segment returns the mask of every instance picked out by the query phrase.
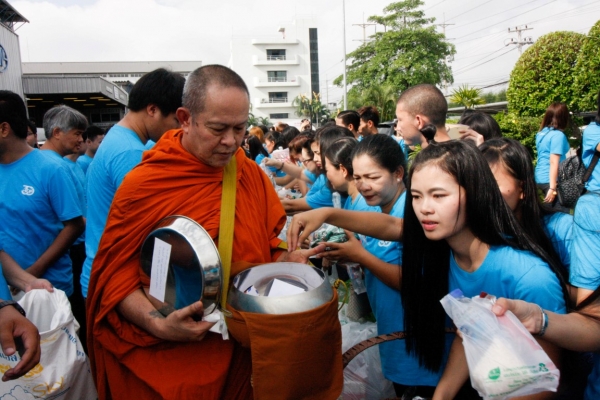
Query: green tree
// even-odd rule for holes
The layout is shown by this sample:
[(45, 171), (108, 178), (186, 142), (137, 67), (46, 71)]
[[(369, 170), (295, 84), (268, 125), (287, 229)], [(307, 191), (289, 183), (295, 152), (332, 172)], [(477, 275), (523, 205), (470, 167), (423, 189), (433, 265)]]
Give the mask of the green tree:
[(526, 50), (517, 62), (511, 73), (507, 93), (509, 111), (521, 116), (541, 116), (552, 102), (560, 101), (570, 105), (577, 96), (574, 90), (574, 79), (573, 70), (585, 36), (574, 32), (558, 31), (540, 37), (536, 43)]
[(535, 143), (535, 135), (539, 130), (541, 121), (541, 117), (532, 117), (520, 116), (514, 113), (499, 113), (494, 115), (494, 117), (500, 126), (502, 134), (505, 137), (514, 139), (522, 143), (529, 151), (534, 161), (537, 159), (537, 153)]
[(292, 105), (297, 108), (295, 112), (297, 116), (308, 118), (313, 124), (316, 123), (317, 125), (330, 117), (330, 112), (326, 105), (321, 102), (319, 93), (313, 93), (312, 98), (305, 95), (299, 95), (292, 101)]
[(472, 108), (476, 105), (482, 104), (486, 101), (481, 97), (481, 89), (476, 88), (472, 88), (465, 84), (456, 89), (454, 89), (451, 95), (450, 100), (451, 102), (462, 106), (466, 109)]
[[(424, 4), (422, 0), (407, 0), (390, 4), (384, 10), (384, 16), (372, 16), (368, 20), (385, 26), (385, 31), (376, 33), (370, 36), (371, 40), (365, 43), (348, 55), (349, 63), (347, 70), (347, 82), (353, 86), (352, 90), (358, 95), (373, 85), (385, 85), (392, 86), (399, 92), (411, 86), (422, 83), (439, 84), (444, 81), (452, 83), (453, 79), (451, 69), (445, 63), (446, 57), (456, 54), (454, 46), (446, 41), (444, 35), (436, 32), (435, 26), (429, 25), (435, 19), (425, 18), (424, 12), (417, 9)], [(339, 85), (342, 80), (341, 75), (333, 82)]]
[(591, 29), (587, 37), (585, 38), (577, 59), (574, 74), (574, 84), (573, 89), (575, 95), (571, 106), (574, 110), (583, 111), (594, 111), (597, 107), (596, 101), (600, 87), (600, 21), (598, 21)]
[(379, 85), (375, 84), (359, 92), (355, 90), (350, 91), (348, 99), (348, 107), (351, 109), (357, 109), (363, 106), (369, 105), (377, 107), (380, 114), (380, 121), (387, 121), (395, 119), (395, 113), (396, 103), (400, 93), (396, 88), (390, 85)]

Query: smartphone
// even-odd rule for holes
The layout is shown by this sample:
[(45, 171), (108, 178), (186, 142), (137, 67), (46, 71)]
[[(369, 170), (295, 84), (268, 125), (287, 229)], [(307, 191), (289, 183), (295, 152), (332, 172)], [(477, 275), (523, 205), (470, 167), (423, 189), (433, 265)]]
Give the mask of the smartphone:
[(463, 131), (469, 129), (469, 125), (457, 124), (447, 124), (446, 127), (448, 135), (451, 139), (460, 139), (461, 133), (460, 134), (461, 129)]

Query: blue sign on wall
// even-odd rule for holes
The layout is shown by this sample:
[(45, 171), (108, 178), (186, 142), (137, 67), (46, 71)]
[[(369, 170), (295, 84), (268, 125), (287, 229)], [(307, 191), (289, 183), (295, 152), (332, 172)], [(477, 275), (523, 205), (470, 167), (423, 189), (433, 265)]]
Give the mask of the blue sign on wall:
[(8, 66), (8, 55), (2, 45), (0, 45), (0, 73), (5, 72)]

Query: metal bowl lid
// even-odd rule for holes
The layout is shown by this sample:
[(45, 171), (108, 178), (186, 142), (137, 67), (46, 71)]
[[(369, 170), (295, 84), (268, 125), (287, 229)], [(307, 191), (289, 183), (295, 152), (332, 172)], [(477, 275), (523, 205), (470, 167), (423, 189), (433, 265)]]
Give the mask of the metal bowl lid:
[(185, 216), (174, 215), (165, 218), (158, 223), (144, 241), (141, 251), (141, 266), (143, 271), (150, 279), (149, 298), (161, 313), (167, 315), (174, 310), (183, 308), (199, 300), (203, 302), (205, 315), (212, 313), (218, 306), (220, 299), (222, 287), (222, 269), (221, 260), (217, 249), (211, 237), (202, 226), (193, 220)]

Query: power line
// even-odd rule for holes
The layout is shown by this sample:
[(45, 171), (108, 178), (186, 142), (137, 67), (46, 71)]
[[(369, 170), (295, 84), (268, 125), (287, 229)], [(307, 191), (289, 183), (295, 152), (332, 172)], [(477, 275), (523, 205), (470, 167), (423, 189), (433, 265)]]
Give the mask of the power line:
[(429, 7), (422, 11), (426, 11), (444, 2), (446, 0), (443, 0), (437, 3), (432, 6)]
[(479, 62), (484, 60), (489, 57), (505, 49), (505, 47), (503, 47), (491, 53), (472, 63), (457, 69), (454, 73), (458, 73), (466, 68), (479, 63)]
[(542, 21), (549, 18), (560, 15), (560, 16), (564, 16), (564, 15), (574, 11), (580, 11), (580, 9), (586, 7), (595, 3), (598, 3), (598, 0), (594, 0), (586, 4), (565, 12), (562, 12), (548, 16), (542, 18), (528, 23), (529, 24), (531, 24)]
[(527, 5), (537, 1), (540, 1), (538, 0), (532, 0), (528, 2), (514, 7), (510, 9), (506, 10), (500, 12), (486, 17), (480, 18), (475, 21), (466, 23), (465, 24), (461, 24), (461, 27), (467, 26), (476, 23), (483, 21), (483, 20), (491, 18), (505, 13)]
[[(509, 18), (491, 25), (485, 26), (487, 27), (472, 32), (466, 35), (457, 38), (457, 40), (471, 35), (478, 32), (489, 29), (489, 28), (506, 22), (514, 18), (515, 17), (511, 17)], [(552, 0), (547, 3), (543, 4), (539, 6), (524, 12), (521, 15), (525, 14), (545, 6), (558, 0)]]
[(495, 0), (488, 0), (488, 1), (478, 5), (462, 13), (452, 17), (447, 20), (450, 21), (456, 18), (474, 10), (480, 7), (493, 1)]
[(509, 50), (503, 53), (496, 57), (481, 63), (470, 68), (464, 69), (463, 68), (460, 72), (456, 72), (456, 74), (461, 74), (470, 70), (478, 67), (492, 61), (505, 55), (516, 49), (515, 47), (514, 47)]

